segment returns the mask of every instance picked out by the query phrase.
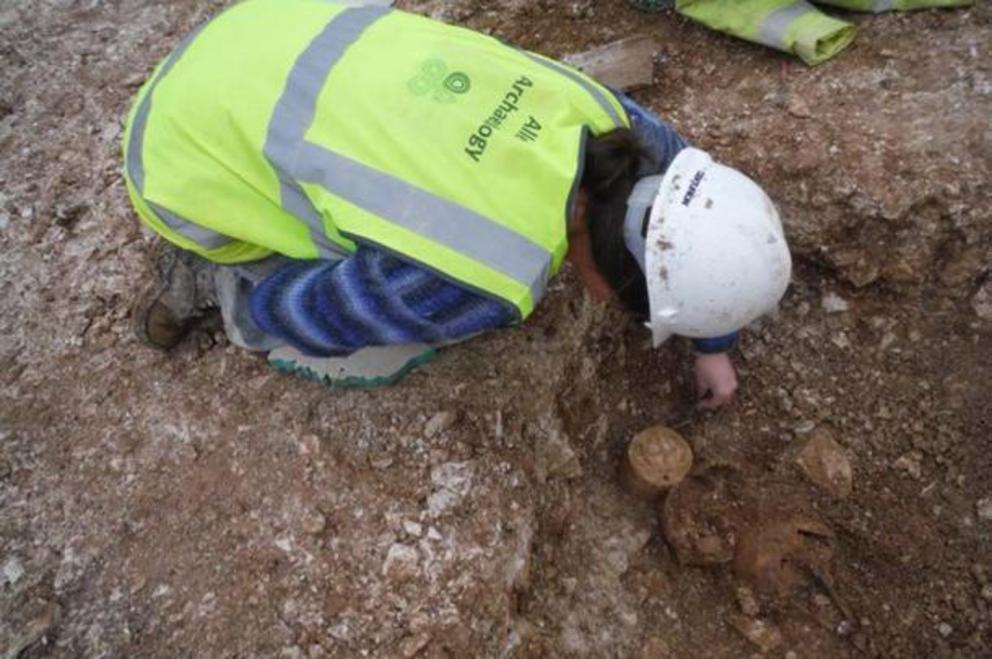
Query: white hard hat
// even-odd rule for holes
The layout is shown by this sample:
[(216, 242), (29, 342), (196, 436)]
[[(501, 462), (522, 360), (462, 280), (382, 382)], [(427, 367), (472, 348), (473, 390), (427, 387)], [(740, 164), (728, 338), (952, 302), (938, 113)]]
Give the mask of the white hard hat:
[[(730, 334), (775, 308), (789, 284), (792, 262), (777, 210), (758, 184), (732, 168), (716, 163), (706, 152), (688, 147), (678, 154), (664, 175), (640, 179), (630, 196), (624, 230), (625, 244), (638, 261), (646, 279), (650, 312), (649, 323), (655, 347), (674, 334), (695, 338), (709, 338)], [(650, 206), (650, 218), (644, 219)]]

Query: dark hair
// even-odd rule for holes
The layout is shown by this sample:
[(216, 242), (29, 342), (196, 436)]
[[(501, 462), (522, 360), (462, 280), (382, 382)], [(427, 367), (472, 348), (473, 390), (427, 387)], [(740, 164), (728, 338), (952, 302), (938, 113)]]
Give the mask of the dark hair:
[(648, 299), (645, 279), (637, 262), (626, 248), (623, 233), (628, 198), (637, 180), (638, 164), (645, 149), (631, 129), (620, 128), (599, 136), (590, 138), (586, 146), (585, 167), (581, 184), (588, 196), (588, 203), (586, 217), (593, 258), (599, 271), (627, 309), (638, 316), (648, 316)]

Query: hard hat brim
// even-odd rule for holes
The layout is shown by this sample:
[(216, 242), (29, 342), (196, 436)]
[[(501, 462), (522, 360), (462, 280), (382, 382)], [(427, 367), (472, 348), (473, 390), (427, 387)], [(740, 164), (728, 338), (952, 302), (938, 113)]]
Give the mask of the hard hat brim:
[(705, 171), (713, 162), (711, 157), (704, 151), (690, 147), (682, 150), (669, 166), (659, 186), (649, 218), (645, 249), (645, 275), (649, 301), (650, 320), (648, 324), (651, 330), (654, 347), (658, 347), (674, 334), (669, 324), (677, 317), (680, 310), (672, 301), (669, 291), (668, 272), (665, 266), (665, 254), (674, 248), (670, 234), (670, 229), (682, 201), (691, 193), (690, 189), (696, 176), (705, 176)]

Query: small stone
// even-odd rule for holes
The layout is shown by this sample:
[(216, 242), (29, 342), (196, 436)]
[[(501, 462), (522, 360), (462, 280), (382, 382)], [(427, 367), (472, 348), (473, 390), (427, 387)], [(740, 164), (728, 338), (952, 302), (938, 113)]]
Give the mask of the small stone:
[(458, 504), (471, 490), (474, 477), (474, 463), (468, 462), (451, 462), (442, 464), (432, 468), (431, 477), (433, 491), (427, 499), (427, 506), (429, 514), (433, 517), (439, 516)]
[(2, 571), (3, 577), (7, 584), (15, 585), (25, 573), (24, 569), (17, 557), (11, 557), (3, 564)]
[(922, 452), (915, 450), (907, 453), (896, 460), (893, 464), (894, 468), (904, 471), (913, 478), (918, 480), (922, 474)]
[(816, 423), (811, 420), (806, 420), (801, 422), (795, 426), (794, 430), (797, 435), (804, 435), (808, 434), (813, 431), (816, 427)]
[(831, 433), (826, 428), (818, 428), (797, 457), (797, 461), (806, 475), (815, 485), (836, 498), (843, 498), (849, 495), (853, 488), (853, 470), (845, 451), (834, 439)]
[(848, 311), (850, 307), (848, 302), (834, 292), (828, 292), (823, 297), (821, 303), (822, 308), (828, 313), (840, 313)]
[(64, 205), (60, 205), (56, 208), (55, 217), (56, 224), (65, 229), (72, 229), (89, 210), (89, 205), (84, 202), (79, 203)]
[(317, 455), (320, 451), (320, 442), (318, 436), (309, 433), (301, 438), (298, 444), (298, 449), (301, 455)]
[(976, 292), (972, 300), (972, 305), (979, 318), (985, 321), (992, 321), (992, 277)]
[(583, 472), (579, 459), (567, 435), (558, 429), (554, 429), (538, 445), (535, 458), (535, 466), (540, 481), (545, 482), (550, 478), (561, 478), (567, 481), (581, 476)]
[(659, 637), (651, 637), (645, 641), (640, 650), (639, 659), (668, 659), (673, 656), (669, 644), (663, 639)]
[(949, 637), (953, 633), (953, 629), (951, 625), (945, 622), (941, 622), (937, 628), (940, 635), (945, 638)]
[(419, 571), (419, 554), (415, 548), (395, 542), (389, 549), (381, 571), (383, 575), (393, 580), (404, 581), (414, 577)]
[(407, 520), (402, 523), (403, 528), (406, 533), (411, 536), (418, 538), (422, 536), (423, 532), (423, 526), (420, 524), (414, 521)]
[(312, 511), (306, 515), (303, 521), (303, 527), (304, 531), (312, 535), (320, 534), (326, 527), (326, 519), (324, 515), (318, 511)]
[(893, 332), (886, 332), (882, 337), (879, 346), (879, 350), (884, 351), (888, 349), (898, 338)]
[(812, 596), (812, 600), (815, 605), (820, 608), (825, 608), (830, 607), (832, 603), (831, 599), (827, 596), (821, 593), (817, 593)]
[(424, 633), (408, 637), (401, 641), (399, 648), (401, 656), (408, 659), (414, 657), (422, 652), (425, 647), (427, 646), (431, 639), (430, 635)]
[(428, 420), (424, 427), (424, 435), (428, 438), (432, 438), (447, 430), (455, 424), (456, 416), (453, 412), (447, 411), (439, 411)]
[(757, 617), (760, 612), (760, 607), (755, 596), (753, 591), (749, 587), (743, 586), (739, 586), (735, 592), (736, 599), (742, 613), (750, 617)]
[(138, 593), (147, 585), (147, 581), (146, 577), (142, 575), (138, 575), (129, 586), (129, 592), (132, 596)]
[(391, 466), (394, 462), (394, 458), (391, 454), (384, 452), (371, 455), (369, 461), (370, 466), (378, 470), (384, 470)]
[(782, 634), (778, 628), (763, 620), (751, 618), (738, 614), (734, 614), (728, 617), (728, 621), (732, 627), (764, 652), (770, 652), (782, 645), (784, 640)]
[(328, 634), (333, 638), (339, 641), (348, 642), (353, 638), (353, 630), (347, 619), (343, 619), (328, 628)]
[(580, 0), (582, 1), (568, 3), (568, 14), (573, 18), (588, 18), (594, 15), (595, 11), (593, 0)]
[(791, 95), (787, 103), (787, 111), (794, 116), (800, 118), (809, 118), (811, 114), (809, 107), (805, 101), (800, 97), (795, 95)]
[(110, 143), (115, 143), (118, 139), (120, 135), (122, 127), (117, 120), (112, 120), (105, 124), (101, 131), (101, 139)]
[(831, 343), (838, 348), (843, 350), (851, 347), (851, 343), (845, 332), (839, 332), (834, 334), (831, 338)]
[(986, 584), (981, 591), (981, 597), (987, 601), (992, 602), (992, 584)]
[(977, 501), (976, 508), (977, 514), (980, 520), (985, 521), (992, 521), (992, 497), (987, 497)]

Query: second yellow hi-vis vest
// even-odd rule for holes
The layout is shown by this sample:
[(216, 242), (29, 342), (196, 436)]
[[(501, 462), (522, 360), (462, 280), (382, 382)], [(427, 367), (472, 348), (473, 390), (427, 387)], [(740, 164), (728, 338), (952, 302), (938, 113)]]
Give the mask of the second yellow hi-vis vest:
[(274, 252), (298, 259), (338, 258), (367, 243), (404, 256), (468, 287), (510, 304), (525, 318), (543, 295), (548, 280), (559, 268), (567, 248), (566, 221), (581, 174), (586, 134), (598, 135), (630, 123), (621, 105), (608, 89), (580, 73), (541, 56), (518, 50), (478, 33), (379, 6), (350, 7), (321, 0), (249, 0), (227, 10), (179, 45), (143, 87), (131, 112), (125, 136), (125, 173), (130, 196), (143, 221), (175, 244), (222, 264), (256, 260)]
[[(807, 64), (814, 65), (828, 60), (845, 48), (854, 40), (856, 29), (854, 25), (821, 12), (806, 0), (676, 0), (676, 8), (678, 12), (713, 29), (797, 55)], [(890, 11), (909, 11), (921, 9), (970, 6), (975, 0), (812, 0), (819, 4), (830, 5), (849, 10), (879, 13)]]

